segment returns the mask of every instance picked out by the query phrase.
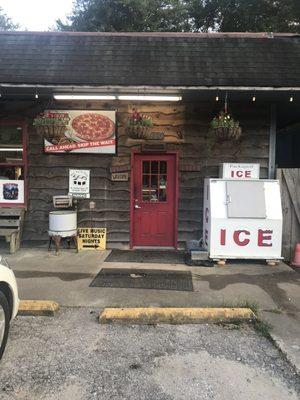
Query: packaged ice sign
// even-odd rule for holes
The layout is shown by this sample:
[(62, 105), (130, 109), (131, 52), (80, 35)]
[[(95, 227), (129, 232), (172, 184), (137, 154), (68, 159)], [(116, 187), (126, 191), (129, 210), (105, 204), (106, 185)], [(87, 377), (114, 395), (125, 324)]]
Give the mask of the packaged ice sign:
[(260, 173), (260, 164), (236, 163), (222, 163), (224, 164), (220, 164), (220, 172), (219, 174), (220, 178), (225, 179), (241, 179), (239, 180), (248, 179), (259, 179)]
[(90, 170), (73, 169), (69, 169), (69, 193), (67, 193), (75, 198), (90, 198)]
[(279, 182), (275, 180), (249, 180), (215, 179), (205, 179), (204, 195), (203, 234), (204, 247), (208, 250), (210, 258), (218, 260), (229, 259), (255, 259), (276, 260), (281, 259), (282, 221), (281, 200)]

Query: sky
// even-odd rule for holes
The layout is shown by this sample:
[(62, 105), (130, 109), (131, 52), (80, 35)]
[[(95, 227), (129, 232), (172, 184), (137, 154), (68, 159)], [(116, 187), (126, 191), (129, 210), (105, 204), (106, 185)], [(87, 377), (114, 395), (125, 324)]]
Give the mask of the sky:
[(55, 25), (55, 21), (59, 18), (65, 20), (67, 15), (71, 13), (73, 0), (0, 0), (0, 8), (2, 8), (5, 14), (12, 19), (14, 23), (20, 24), (22, 30), (23, 29), (39, 31), (46, 31)]

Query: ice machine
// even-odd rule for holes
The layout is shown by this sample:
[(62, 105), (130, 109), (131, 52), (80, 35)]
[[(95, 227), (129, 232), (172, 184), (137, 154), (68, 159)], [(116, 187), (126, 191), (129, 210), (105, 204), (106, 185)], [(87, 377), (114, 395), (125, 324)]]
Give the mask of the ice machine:
[(263, 259), (272, 264), (281, 259), (282, 227), (282, 213), (279, 181), (275, 180), (253, 179), (216, 179), (206, 178), (204, 185), (203, 235), (204, 246), (208, 251), (210, 258), (224, 263), (228, 259)]

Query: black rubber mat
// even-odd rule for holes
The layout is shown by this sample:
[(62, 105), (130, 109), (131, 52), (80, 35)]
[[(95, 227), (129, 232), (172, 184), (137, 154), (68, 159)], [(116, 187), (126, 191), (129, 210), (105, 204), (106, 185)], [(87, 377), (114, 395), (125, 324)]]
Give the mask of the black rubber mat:
[(90, 285), (92, 287), (128, 288), (165, 290), (186, 291), (193, 291), (192, 275), (190, 271), (163, 270), (125, 269), (108, 269), (104, 268), (99, 272)]
[(120, 262), (143, 263), (149, 263), (172, 264), (184, 264), (184, 253), (179, 251), (171, 250), (124, 250), (114, 249), (106, 259), (105, 262)]

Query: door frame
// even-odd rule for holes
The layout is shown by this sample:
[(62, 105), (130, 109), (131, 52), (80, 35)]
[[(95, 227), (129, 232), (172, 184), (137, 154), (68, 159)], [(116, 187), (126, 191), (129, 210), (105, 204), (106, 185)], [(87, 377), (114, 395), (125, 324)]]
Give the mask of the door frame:
[[(131, 149), (131, 168), (130, 181), (131, 179), (130, 186), (130, 249), (134, 248), (133, 240), (134, 234), (134, 225), (133, 221), (134, 215), (133, 216), (134, 210), (134, 170), (135, 156), (140, 155), (146, 155), (144, 156), (151, 155), (173, 155), (175, 158), (175, 200), (174, 219), (174, 223), (173, 227), (174, 231), (174, 242), (172, 247), (177, 250), (178, 246), (178, 209), (179, 187), (179, 150), (173, 150), (161, 152), (143, 152), (136, 149)], [(148, 246), (152, 248), (153, 250), (153, 246)], [(159, 246), (156, 247), (159, 249)]]

